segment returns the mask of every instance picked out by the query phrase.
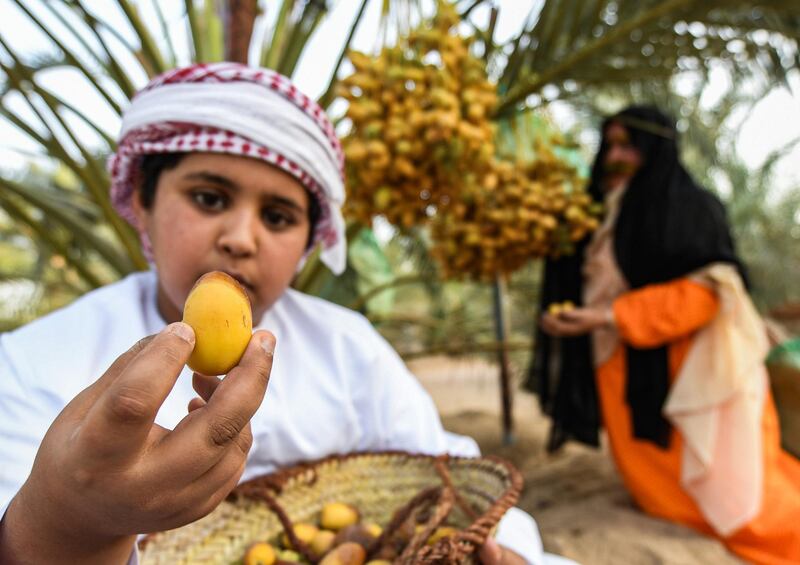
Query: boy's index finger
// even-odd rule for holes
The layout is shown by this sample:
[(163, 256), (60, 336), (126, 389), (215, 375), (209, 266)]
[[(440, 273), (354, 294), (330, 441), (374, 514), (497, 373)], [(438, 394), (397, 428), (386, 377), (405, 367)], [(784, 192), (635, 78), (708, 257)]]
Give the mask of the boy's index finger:
[(82, 431), (95, 446), (103, 451), (119, 452), (137, 448), (146, 440), (159, 409), (174, 385), (194, 347), (194, 332), (189, 325), (179, 322), (170, 325), (143, 345), (136, 344), (140, 349), (116, 377), (101, 394), (89, 413)]

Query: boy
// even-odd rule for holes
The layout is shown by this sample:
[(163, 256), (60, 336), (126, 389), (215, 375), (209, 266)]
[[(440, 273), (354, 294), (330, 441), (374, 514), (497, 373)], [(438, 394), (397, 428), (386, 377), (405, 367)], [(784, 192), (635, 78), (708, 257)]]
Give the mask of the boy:
[[(361, 315), (292, 290), (288, 286), (310, 250), (320, 244), (322, 260), (338, 275), (345, 266), (343, 158), (340, 145), (324, 112), (280, 74), (227, 62), (173, 70), (155, 79), (137, 95), (124, 115), (119, 149), (110, 161), (112, 199), (120, 213), (138, 229), (154, 268), (88, 294), (70, 306), (0, 338), (0, 439), (5, 459), (0, 476), (0, 511), (6, 511), (0, 533), (0, 562), (124, 563), (131, 554), (136, 534), (177, 527), (209, 513), (239, 481), (302, 461), (349, 451), (395, 449), (429, 453), (479, 454), (474, 441), (444, 432), (432, 402), (395, 353)], [(184, 366), (195, 341), (191, 328), (179, 321), (185, 299), (198, 277), (211, 270), (223, 270), (241, 282), (250, 297), (256, 330), (240, 364), (224, 380), (190, 373)], [(489, 541), (480, 553), (486, 563), (540, 562), (541, 546), (534, 520), (514, 508), (500, 525), (497, 539), (504, 549)], [(276, 337), (281, 342), (273, 361)], [(271, 375), (270, 394), (264, 396)]]

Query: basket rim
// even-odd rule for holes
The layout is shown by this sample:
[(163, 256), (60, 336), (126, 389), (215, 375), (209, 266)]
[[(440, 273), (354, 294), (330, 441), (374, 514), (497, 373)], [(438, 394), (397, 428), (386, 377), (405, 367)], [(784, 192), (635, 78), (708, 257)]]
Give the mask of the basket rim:
[(471, 461), (476, 462), (485, 461), (493, 463), (503, 468), (508, 474), (510, 485), (509, 490), (517, 490), (517, 497), (525, 484), (521, 472), (509, 461), (500, 457), (492, 455), (466, 456), (443, 454), (436, 455), (399, 450), (388, 450), (372, 451), (365, 450), (339, 454), (333, 454), (309, 461), (302, 461), (288, 467), (281, 468), (269, 473), (254, 477), (237, 485), (226, 498), (228, 501), (241, 495), (250, 498), (246, 493), (251, 486), (267, 487), (272, 489), (279, 494), (290, 480), (312, 471), (318, 467), (333, 462), (339, 462), (354, 459), (380, 458), (394, 456), (398, 456), (412, 459), (448, 462), (453, 461)]

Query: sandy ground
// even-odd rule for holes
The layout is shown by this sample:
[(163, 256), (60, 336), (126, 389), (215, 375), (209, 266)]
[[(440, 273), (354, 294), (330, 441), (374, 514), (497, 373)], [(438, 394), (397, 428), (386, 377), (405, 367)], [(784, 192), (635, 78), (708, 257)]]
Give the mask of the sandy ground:
[(702, 564), (725, 565), (744, 563), (727, 551), (720, 542), (697, 534), (686, 528), (649, 517), (637, 510), (617, 477), (610, 456), (605, 449), (596, 450), (572, 444), (554, 456), (548, 456), (543, 448), (549, 424), (539, 411), (535, 396), (522, 391), (514, 393), (514, 443), (509, 446), (503, 445), (497, 367), (486, 362), (433, 357), (411, 361), (409, 366), (433, 397), (440, 411), (446, 428), (476, 438), (484, 453), (503, 457), (514, 463), (525, 477), (525, 489), (518, 505), (534, 516), (539, 525), (546, 550), (569, 557), (585, 565), (655, 564), (684, 565)]

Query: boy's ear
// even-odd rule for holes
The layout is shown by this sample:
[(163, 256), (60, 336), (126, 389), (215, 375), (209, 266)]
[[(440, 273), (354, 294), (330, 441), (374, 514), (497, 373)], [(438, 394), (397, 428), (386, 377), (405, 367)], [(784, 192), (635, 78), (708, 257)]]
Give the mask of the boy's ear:
[(146, 230), (147, 226), (146, 218), (147, 216), (147, 211), (144, 207), (141, 201), (141, 194), (138, 186), (134, 188), (134, 189), (131, 195), (131, 199), (130, 203), (132, 212), (135, 217), (139, 230)]

